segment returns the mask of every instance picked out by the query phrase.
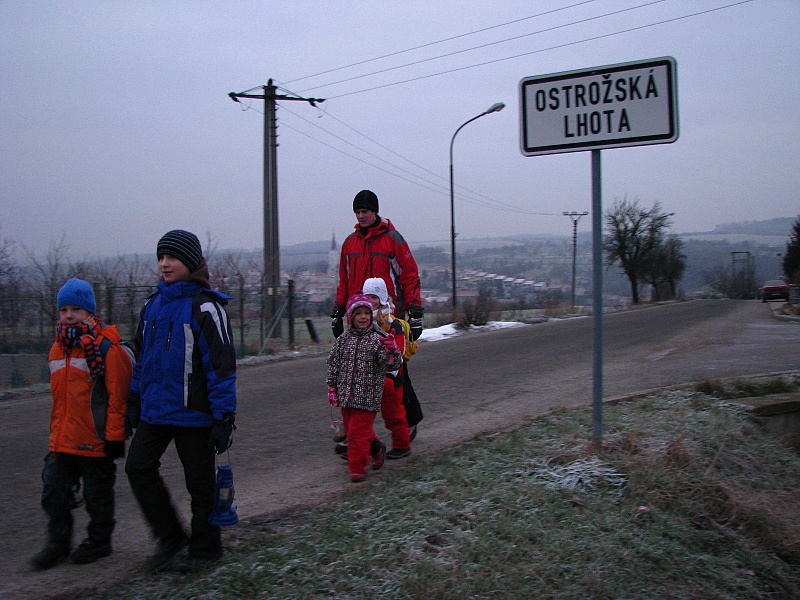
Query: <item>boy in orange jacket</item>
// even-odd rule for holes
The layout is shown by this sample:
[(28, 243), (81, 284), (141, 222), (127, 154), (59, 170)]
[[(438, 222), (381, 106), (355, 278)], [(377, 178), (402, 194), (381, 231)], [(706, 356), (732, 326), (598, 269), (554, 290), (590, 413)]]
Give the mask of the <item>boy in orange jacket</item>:
[[(59, 317), (56, 339), (49, 353), (50, 380), (53, 403), (51, 414), (49, 448), (42, 474), (43, 484), (41, 503), (48, 517), (48, 539), (44, 548), (31, 559), (33, 568), (39, 570), (50, 568), (68, 556), (76, 563), (91, 563), (112, 553), (111, 536), (115, 524), (114, 509), (115, 459), (123, 457), (125, 440), (124, 418), (133, 365), (130, 355), (120, 344), (121, 339), (116, 326), (105, 326), (95, 314), (96, 306), (94, 292), (88, 283), (79, 279), (69, 279), (57, 294)], [(83, 498), (90, 519), (87, 528), (88, 537), (71, 553), (73, 492), (82, 478)]]

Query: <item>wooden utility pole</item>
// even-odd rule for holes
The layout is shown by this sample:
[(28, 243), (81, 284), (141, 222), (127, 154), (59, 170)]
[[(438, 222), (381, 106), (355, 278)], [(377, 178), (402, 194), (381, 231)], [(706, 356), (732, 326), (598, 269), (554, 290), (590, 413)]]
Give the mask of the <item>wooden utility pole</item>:
[(582, 216), (588, 215), (588, 212), (563, 212), (563, 215), (570, 217), (573, 223), (573, 241), (572, 264), (572, 276), (571, 299), (571, 304), (573, 313), (575, 309), (576, 289), (576, 259), (577, 237), (577, 232), (578, 222)]
[[(228, 93), (229, 97), (236, 102), (241, 98), (263, 99), (265, 103), (264, 118), (264, 170), (263, 199), (264, 241), (263, 246), (264, 258), (263, 289), (269, 300), (265, 303), (266, 321), (268, 329), (270, 320), (278, 318), (277, 297), (280, 293), (280, 261), (279, 238), (277, 167), (277, 100), (302, 101), (307, 102), (314, 106), (319, 102), (324, 102), (324, 99), (284, 95), (277, 93), (278, 89), (273, 83), (273, 79), (269, 79), (268, 84), (262, 87), (263, 93), (252, 93), (256, 88), (240, 93)], [(280, 325), (276, 324), (272, 329), (274, 337), (280, 337)]]

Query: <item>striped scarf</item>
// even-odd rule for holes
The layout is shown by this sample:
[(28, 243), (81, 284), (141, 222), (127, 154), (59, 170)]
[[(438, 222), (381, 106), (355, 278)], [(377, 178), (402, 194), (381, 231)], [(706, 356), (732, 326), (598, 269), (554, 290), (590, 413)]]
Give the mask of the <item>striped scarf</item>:
[(57, 334), (56, 341), (61, 344), (68, 353), (74, 347), (79, 344), (83, 349), (92, 380), (104, 376), (105, 369), (99, 347), (96, 341), (96, 336), (103, 327), (101, 320), (92, 313), (85, 321), (73, 326), (66, 326), (57, 322)]

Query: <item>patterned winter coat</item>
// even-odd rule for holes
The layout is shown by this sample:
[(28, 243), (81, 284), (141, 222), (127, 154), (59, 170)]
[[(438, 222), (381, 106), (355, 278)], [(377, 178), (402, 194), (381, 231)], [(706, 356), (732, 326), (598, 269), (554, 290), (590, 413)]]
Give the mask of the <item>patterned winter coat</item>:
[(390, 353), (384, 347), (380, 335), (372, 329), (360, 329), (350, 328), (336, 339), (327, 360), (328, 370), (327, 385), (336, 387), (340, 406), (344, 408), (352, 408), (376, 412), (380, 410), (386, 372), (396, 369), (402, 362), (402, 352), (398, 349)]

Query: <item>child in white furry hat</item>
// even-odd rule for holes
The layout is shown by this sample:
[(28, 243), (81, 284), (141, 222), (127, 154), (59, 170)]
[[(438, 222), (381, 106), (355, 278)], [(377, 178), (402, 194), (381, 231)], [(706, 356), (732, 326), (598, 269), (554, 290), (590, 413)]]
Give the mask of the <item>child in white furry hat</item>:
[[(386, 453), (386, 459), (397, 459), (409, 456), (411, 452), (410, 447), (411, 443), (410, 430), (403, 401), (404, 389), (404, 378), (405, 362), (396, 370), (386, 373), (383, 394), (381, 402), (381, 414), (387, 429), (391, 432), (392, 440), (392, 449)], [(384, 333), (391, 335), (402, 352), (405, 352), (406, 338), (401, 324), (393, 315), (394, 306), (391, 302), (385, 282), (380, 278), (368, 278), (363, 285), (363, 293), (371, 299), (375, 324)]]

